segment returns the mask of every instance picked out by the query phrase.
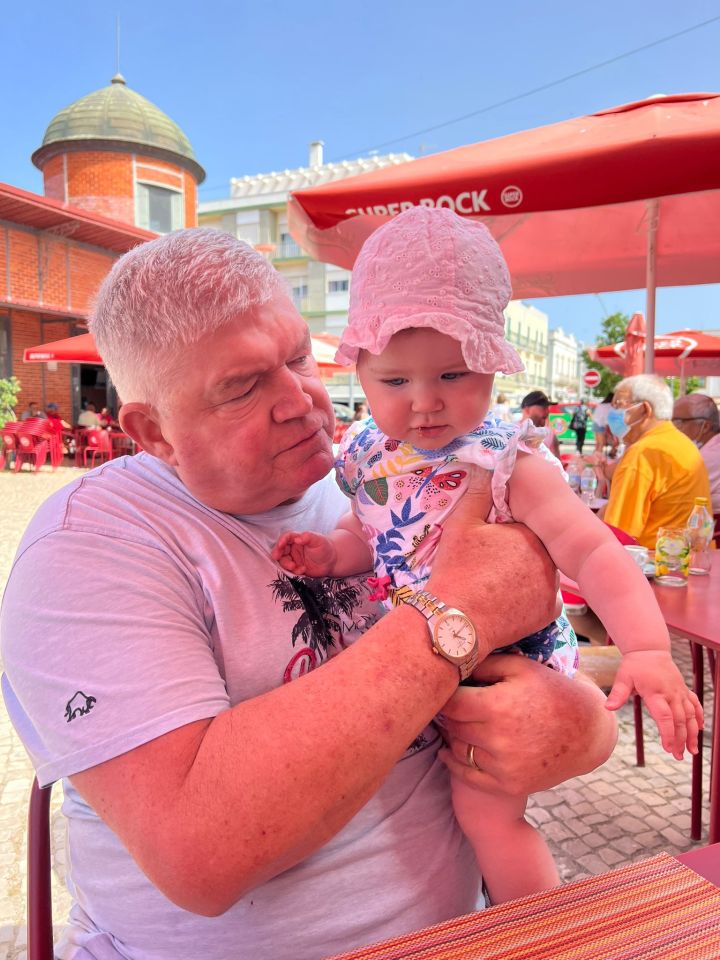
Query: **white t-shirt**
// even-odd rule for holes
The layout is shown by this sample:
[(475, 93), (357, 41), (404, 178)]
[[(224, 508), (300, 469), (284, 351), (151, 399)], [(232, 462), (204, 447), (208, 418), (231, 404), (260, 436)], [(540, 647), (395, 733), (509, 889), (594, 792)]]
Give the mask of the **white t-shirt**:
[[(283, 684), (340, 651), (340, 638), (349, 645), (379, 614), (360, 578), (342, 581), (294, 580), (278, 568), (267, 551), (285, 528), (331, 530), (348, 504), (330, 476), (312, 487), (301, 500), (261, 515), (238, 518), (208, 508), (189, 495), (172, 469), (146, 454), (107, 462), (41, 505), (21, 542), (5, 595), (2, 616), (3, 691), (8, 711), (33, 760), (41, 784), (68, 777), (188, 723), (211, 716)], [(249, 893), (220, 918), (205, 918), (177, 908), (150, 884), (115, 836), (66, 780), (64, 811), (68, 819), (69, 885), (75, 899), (68, 930), (56, 953), (62, 958), (157, 960), (314, 960), (474, 910), (480, 887), (474, 858), (452, 815), (447, 772), (436, 757), (440, 737), (431, 726), (412, 745), (375, 796), (334, 839), (308, 859)], [(92, 575), (92, 597), (78, 570)]]

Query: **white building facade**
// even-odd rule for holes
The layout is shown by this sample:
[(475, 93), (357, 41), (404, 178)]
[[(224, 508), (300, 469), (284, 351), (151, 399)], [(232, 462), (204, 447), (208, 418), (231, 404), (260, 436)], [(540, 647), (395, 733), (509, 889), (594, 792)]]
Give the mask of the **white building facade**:
[(340, 334), (347, 322), (350, 272), (339, 267), (315, 261), (296, 244), (288, 231), (287, 208), (288, 195), (291, 191), (314, 186), (412, 160), (411, 156), (405, 153), (376, 156), (337, 163), (323, 163), (323, 141), (315, 141), (310, 146), (309, 162), (306, 167), (232, 179), (230, 183), (230, 197), (222, 200), (199, 203), (198, 225), (214, 227), (244, 240), (267, 255), (289, 284), (294, 302), (314, 333)]
[(548, 353), (548, 374), (549, 394), (553, 400), (570, 400), (577, 399), (581, 372), (580, 356), (581, 346), (574, 336), (558, 327), (550, 331)]

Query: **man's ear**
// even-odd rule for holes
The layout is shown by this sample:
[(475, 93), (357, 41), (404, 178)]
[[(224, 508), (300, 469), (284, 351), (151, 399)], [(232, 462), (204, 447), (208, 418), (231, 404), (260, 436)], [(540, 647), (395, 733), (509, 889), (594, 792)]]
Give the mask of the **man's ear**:
[(144, 450), (170, 465), (176, 465), (174, 450), (163, 434), (157, 410), (148, 404), (136, 402), (122, 404), (119, 413), (119, 421), (122, 429)]

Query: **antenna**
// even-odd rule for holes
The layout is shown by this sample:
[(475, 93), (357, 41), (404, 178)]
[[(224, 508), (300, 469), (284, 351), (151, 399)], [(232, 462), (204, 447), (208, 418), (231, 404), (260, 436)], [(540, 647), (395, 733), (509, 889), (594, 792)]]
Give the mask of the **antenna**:
[(120, 74), (120, 17), (118, 14), (116, 17), (116, 74)]

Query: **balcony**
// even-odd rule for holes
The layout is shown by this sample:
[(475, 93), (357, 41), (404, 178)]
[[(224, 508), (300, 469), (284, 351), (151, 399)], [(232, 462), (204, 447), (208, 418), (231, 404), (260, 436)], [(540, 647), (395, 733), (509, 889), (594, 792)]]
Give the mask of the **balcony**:
[(272, 260), (303, 258), (308, 258), (307, 254), (303, 252), (299, 245), (293, 241), (285, 241), (277, 245), (272, 255)]

